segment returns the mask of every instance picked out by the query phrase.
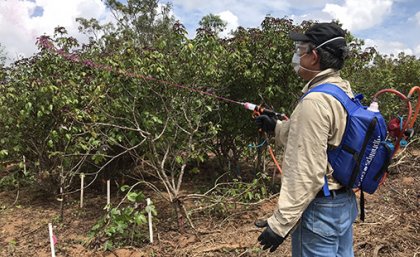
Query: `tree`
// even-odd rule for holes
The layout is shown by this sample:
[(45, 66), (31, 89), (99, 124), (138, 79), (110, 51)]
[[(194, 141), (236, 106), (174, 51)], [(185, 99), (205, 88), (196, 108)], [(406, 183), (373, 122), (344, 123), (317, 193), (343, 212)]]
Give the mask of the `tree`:
[(166, 35), (171, 32), (174, 23), (174, 19), (170, 12), (171, 8), (171, 4), (159, 5), (159, 0), (128, 0), (126, 4), (122, 4), (120, 1), (114, 0), (106, 0), (106, 4), (111, 10), (116, 20), (116, 29), (115, 33), (121, 38), (122, 43), (129, 41), (133, 41), (133, 45), (139, 47), (151, 47), (156, 39), (162, 35)]
[(209, 14), (205, 16), (199, 21), (200, 28), (207, 31), (214, 33), (216, 35), (225, 30), (227, 25), (227, 22), (223, 21), (220, 17), (220, 16), (212, 14)]
[(7, 56), (5, 49), (5, 47), (1, 45), (1, 42), (0, 45), (0, 68), (5, 65), (5, 63)]

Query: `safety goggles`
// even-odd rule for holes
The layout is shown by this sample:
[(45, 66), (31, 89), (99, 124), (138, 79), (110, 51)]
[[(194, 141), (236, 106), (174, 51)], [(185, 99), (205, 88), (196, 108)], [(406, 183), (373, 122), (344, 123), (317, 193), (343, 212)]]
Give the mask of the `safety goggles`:
[(309, 44), (298, 41), (296, 41), (295, 44), (295, 53), (299, 55), (300, 56), (309, 52), (310, 48)]

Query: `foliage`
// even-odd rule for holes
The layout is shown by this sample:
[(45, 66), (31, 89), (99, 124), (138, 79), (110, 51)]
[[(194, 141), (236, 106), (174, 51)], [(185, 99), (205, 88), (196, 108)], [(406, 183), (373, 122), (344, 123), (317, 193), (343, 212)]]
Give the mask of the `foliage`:
[[(288, 110), (298, 97), (300, 88), (297, 77), (293, 72), (290, 62), (292, 54), (292, 42), (287, 38), (287, 34), (295, 28), (291, 20), (268, 17), (262, 22), (261, 29), (255, 28), (250, 29), (238, 28), (230, 39), (218, 39), (209, 35), (198, 34), (196, 40), (208, 39), (207, 48), (213, 52), (217, 49), (223, 49), (220, 56), (217, 60), (217, 76), (213, 76), (213, 80), (218, 81), (218, 86), (214, 88), (216, 94), (243, 102), (250, 102), (258, 104), (263, 104), (280, 112)], [(221, 129), (218, 135), (217, 144), (213, 146), (213, 150), (219, 158), (223, 159), (222, 166), (227, 166), (225, 162), (230, 161), (239, 173), (240, 168), (237, 162), (243, 155), (247, 145), (258, 136), (251, 118), (251, 114), (245, 111), (241, 107), (221, 102), (221, 111), (212, 118), (220, 117), (219, 122)], [(211, 48), (215, 43), (216, 47)]]
[(224, 216), (228, 214), (231, 210), (235, 209), (240, 205), (251, 205), (267, 198), (270, 194), (269, 188), (272, 188), (272, 183), (269, 177), (264, 173), (258, 173), (255, 178), (248, 182), (237, 179), (233, 179), (231, 182), (220, 182), (217, 180), (213, 188), (203, 194), (203, 200), (195, 203), (199, 207), (191, 210), (191, 213), (199, 212), (204, 210), (213, 214)]
[[(95, 247), (101, 247), (106, 251), (123, 245), (138, 246), (146, 239), (148, 223), (146, 215), (151, 212), (153, 216), (157, 215), (154, 205), (150, 205), (142, 208), (141, 202), (144, 202), (144, 196), (142, 192), (133, 190), (129, 190), (124, 199), (127, 199), (126, 203), (122, 202), (116, 207), (111, 208), (107, 214), (97, 221), (97, 222), (91, 229), (89, 234), (90, 240), (90, 246)], [(120, 190), (125, 191), (130, 187), (124, 185)], [(126, 204), (123, 206), (120, 204)]]
[(33, 177), (28, 174), (24, 174), (20, 171), (16, 171), (0, 178), (0, 190), (14, 190), (31, 185), (32, 181), (33, 181)]
[(237, 179), (232, 180), (232, 186), (220, 189), (215, 192), (215, 195), (221, 195), (229, 199), (234, 199), (233, 203), (234, 202), (250, 203), (259, 201), (268, 197), (270, 192), (266, 189), (269, 188), (270, 180), (266, 174), (261, 174), (259, 173), (255, 179), (248, 183), (240, 181)]

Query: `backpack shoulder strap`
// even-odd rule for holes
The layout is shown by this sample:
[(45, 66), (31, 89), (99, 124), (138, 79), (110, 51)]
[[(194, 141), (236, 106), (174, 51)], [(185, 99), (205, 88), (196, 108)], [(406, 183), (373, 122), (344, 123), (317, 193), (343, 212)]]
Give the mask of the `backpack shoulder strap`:
[(307, 94), (315, 92), (319, 92), (324, 93), (331, 95), (339, 101), (343, 106), (346, 110), (348, 112), (350, 112), (350, 110), (354, 109), (354, 103), (352, 99), (345, 93), (343, 89), (342, 89), (336, 85), (329, 83), (325, 83), (327, 84), (323, 84), (319, 85), (305, 93), (303, 97), (301, 98), (304, 98)]
[[(329, 83), (325, 83), (327, 84), (321, 84), (310, 90), (302, 96), (301, 101), (308, 93), (319, 92), (329, 94), (339, 101), (349, 114), (351, 109), (352, 110), (353, 110), (355, 105), (351, 98), (339, 87), (336, 85)], [(326, 174), (324, 177), (325, 181), (323, 186), (322, 189), (325, 197), (326, 196), (330, 196), (330, 191), (328, 187), (328, 180)]]

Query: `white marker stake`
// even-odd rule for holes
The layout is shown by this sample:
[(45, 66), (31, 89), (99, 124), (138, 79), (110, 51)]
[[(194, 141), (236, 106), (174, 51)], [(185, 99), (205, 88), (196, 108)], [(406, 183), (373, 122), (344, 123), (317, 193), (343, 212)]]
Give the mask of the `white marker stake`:
[(53, 236), (52, 223), (50, 223), (48, 224), (49, 230), (49, 234), (50, 244), (51, 252), (51, 256), (54, 257), (56, 256), (55, 253), (54, 241)]
[(23, 156), (23, 164), (24, 174), (26, 177), (26, 170), (27, 172), (26, 167), (26, 159), (24, 155)]
[(83, 208), (83, 204), (84, 190), (84, 177), (85, 177), (84, 173), (82, 173), (80, 174), (81, 180), (81, 186), (80, 201), (80, 208)]
[(107, 180), (107, 199), (108, 211), (110, 207), (110, 180)]
[[(149, 229), (149, 233), (150, 243), (153, 243), (153, 235), (152, 218), (152, 214), (150, 210), (148, 210), (148, 219)], [(150, 198), (145, 199), (147, 200), (147, 206), (150, 206), (151, 205), (151, 201)]]

